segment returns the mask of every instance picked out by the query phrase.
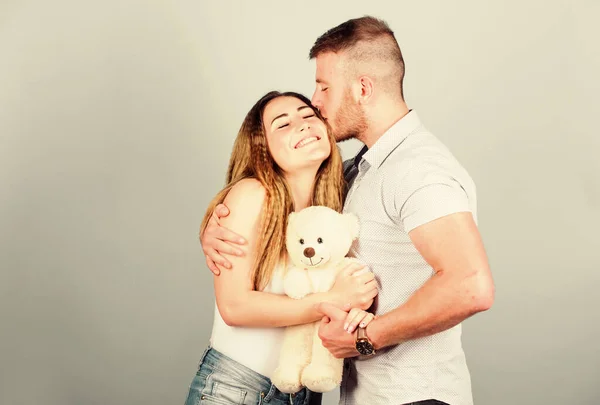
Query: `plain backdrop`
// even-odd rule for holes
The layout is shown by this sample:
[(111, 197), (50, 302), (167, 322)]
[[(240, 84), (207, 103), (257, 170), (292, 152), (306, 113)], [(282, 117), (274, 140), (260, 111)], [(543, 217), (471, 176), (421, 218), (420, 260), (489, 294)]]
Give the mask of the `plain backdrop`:
[[(0, 397), (1, 405), (182, 404), (212, 329), (213, 285), (197, 237), (198, 227), (210, 198), (222, 187), (233, 140), (248, 109), (271, 88), (313, 94), (314, 65), (307, 54), (318, 35), (348, 19), (369, 14), (385, 19), (395, 32), (406, 61), (406, 101), (467, 168), (478, 186), (479, 221), (498, 292), (493, 308), (464, 322), (463, 340), (477, 404), (560, 404), (597, 405), (600, 401), (599, 315), (600, 301), (600, 140), (597, 129), (600, 59), (598, 48), (599, 1), (520, 0), (500, 1), (300, 1), (1, 1), (0, 8)], [(359, 149), (357, 141), (340, 145), (346, 159)], [(338, 392), (327, 393), (324, 404), (337, 404)]]

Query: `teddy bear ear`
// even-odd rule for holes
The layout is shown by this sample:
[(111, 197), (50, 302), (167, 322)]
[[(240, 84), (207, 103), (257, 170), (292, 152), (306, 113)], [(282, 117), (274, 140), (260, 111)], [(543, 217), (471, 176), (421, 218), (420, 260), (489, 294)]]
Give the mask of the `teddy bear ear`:
[(355, 214), (349, 213), (345, 213), (347, 214), (343, 214), (345, 218), (346, 222), (349, 232), (352, 237), (352, 239), (354, 239), (358, 238), (359, 234), (359, 230), (360, 226), (358, 218)]
[(295, 219), (296, 215), (296, 213), (295, 212), (291, 212), (288, 216), (288, 227), (292, 226), (293, 223)]

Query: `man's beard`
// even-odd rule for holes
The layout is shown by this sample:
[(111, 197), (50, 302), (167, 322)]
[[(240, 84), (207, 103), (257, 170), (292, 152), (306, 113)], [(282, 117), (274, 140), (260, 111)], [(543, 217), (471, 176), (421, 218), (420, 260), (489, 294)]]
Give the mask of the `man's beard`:
[(334, 130), (334, 136), (337, 142), (342, 142), (354, 138), (361, 140), (368, 127), (366, 116), (364, 112), (356, 102), (352, 98), (349, 89), (345, 95), (341, 106), (336, 116), (335, 121), (333, 126)]

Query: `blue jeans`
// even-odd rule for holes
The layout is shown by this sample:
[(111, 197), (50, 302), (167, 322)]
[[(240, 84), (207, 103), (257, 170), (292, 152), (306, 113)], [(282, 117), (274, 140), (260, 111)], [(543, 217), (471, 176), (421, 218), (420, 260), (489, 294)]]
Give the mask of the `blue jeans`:
[(321, 405), (322, 394), (312, 392), (305, 388), (294, 394), (286, 394), (281, 392), (271, 383), (270, 379), (250, 369), (212, 348), (208, 347), (202, 355), (196, 376), (193, 378), (185, 405), (261, 405), (265, 404), (274, 405)]

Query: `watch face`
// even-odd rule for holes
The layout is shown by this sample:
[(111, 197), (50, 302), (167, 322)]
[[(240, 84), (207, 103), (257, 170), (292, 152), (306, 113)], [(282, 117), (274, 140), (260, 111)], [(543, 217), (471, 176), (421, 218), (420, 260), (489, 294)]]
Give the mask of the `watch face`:
[(374, 350), (373, 346), (365, 339), (366, 340), (358, 340), (356, 343), (356, 348), (358, 352), (362, 355), (368, 355), (373, 354)]

